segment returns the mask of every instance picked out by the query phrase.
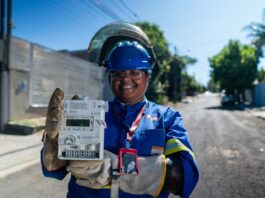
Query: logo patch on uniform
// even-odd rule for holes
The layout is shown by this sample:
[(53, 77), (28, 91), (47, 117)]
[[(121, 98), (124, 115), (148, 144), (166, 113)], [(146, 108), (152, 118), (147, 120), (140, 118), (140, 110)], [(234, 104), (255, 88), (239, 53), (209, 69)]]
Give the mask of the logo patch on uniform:
[(145, 118), (151, 119), (153, 121), (158, 121), (158, 117), (153, 117), (153, 116), (149, 114), (145, 116), (147, 117)]
[(163, 154), (164, 150), (164, 148), (159, 146), (152, 146), (151, 152), (152, 156), (154, 154), (160, 154), (158, 155)]

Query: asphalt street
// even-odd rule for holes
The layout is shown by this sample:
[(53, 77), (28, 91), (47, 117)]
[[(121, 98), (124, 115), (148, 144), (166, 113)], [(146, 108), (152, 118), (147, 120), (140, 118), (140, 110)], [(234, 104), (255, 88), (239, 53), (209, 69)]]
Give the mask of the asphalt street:
[[(194, 198), (232, 198), (253, 198), (263, 198), (265, 195), (265, 134), (265, 121), (254, 116), (248, 112), (236, 107), (229, 107), (225, 108), (220, 106), (219, 98), (215, 95), (203, 95), (193, 99), (192, 102), (179, 104), (176, 108), (180, 111), (182, 115), (192, 143), (196, 158), (200, 171), (200, 179), (196, 188), (191, 197)], [(44, 198), (55, 197), (62, 198), (66, 197), (67, 185), (68, 177), (61, 181), (42, 177), (41, 168), (39, 162), (33, 165), (0, 178), (0, 197), (19, 198)]]
[(265, 197), (265, 133), (265, 121), (254, 116), (248, 112), (236, 107), (221, 107), (219, 99), (216, 95), (210, 95), (206, 96), (202, 96), (196, 99), (192, 103), (185, 105), (183, 103), (180, 107), (185, 124), (189, 132), (191, 141), (200, 171), (200, 178), (199, 183), (192, 195), (192, 198), (200, 198), (204, 197), (215, 198), (261, 198)]

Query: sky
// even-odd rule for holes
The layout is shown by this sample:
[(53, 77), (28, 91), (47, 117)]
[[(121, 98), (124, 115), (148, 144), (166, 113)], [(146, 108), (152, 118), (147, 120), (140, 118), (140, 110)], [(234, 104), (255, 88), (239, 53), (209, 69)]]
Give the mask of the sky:
[[(31, 42), (36, 43), (54, 50), (75, 50), (86, 49), (90, 40), (99, 28), (113, 21), (125, 21), (127, 22), (146, 21), (157, 24), (168, 42), (172, 53), (176, 53), (179, 55), (188, 55), (197, 59), (197, 63), (193, 65), (189, 65), (187, 70), (189, 74), (193, 75), (200, 84), (206, 85), (209, 79), (210, 69), (208, 59), (209, 58), (219, 53), (229, 40), (239, 40), (243, 44), (250, 44), (251, 40), (248, 36), (249, 32), (243, 28), (253, 22), (263, 23), (263, 9), (265, 9), (265, 0), (13, 0), (13, 26), (12, 33), (13, 35)], [(265, 67), (263, 61), (260, 66)], [(174, 47), (176, 47), (177, 51), (173, 51)]]

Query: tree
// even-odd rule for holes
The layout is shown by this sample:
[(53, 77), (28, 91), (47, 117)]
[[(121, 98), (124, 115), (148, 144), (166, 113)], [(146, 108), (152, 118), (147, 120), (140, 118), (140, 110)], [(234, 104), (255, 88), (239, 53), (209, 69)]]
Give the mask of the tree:
[(140, 27), (147, 35), (150, 39), (153, 45), (154, 51), (156, 55), (157, 59), (157, 63), (154, 67), (152, 74), (150, 83), (146, 94), (148, 98), (155, 101), (159, 103), (164, 103), (169, 100), (175, 102), (181, 99), (183, 89), (181, 81), (182, 77), (182, 71), (188, 66), (186, 65), (194, 64), (197, 60), (191, 57), (187, 56), (179, 56), (170, 54), (169, 45), (165, 38), (163, 33), (157, 25), (147, 22), (136, 23), (136, 25)]
[(153, 69), (150, 83), (148, 89), (146, 93), (147, 97), (151, 99), (152, 100), (157, 101), (164, 100), (161, 98), (165, 97), (165, 90), (167, 85), (165, 81), (162, 77), (167, 71), (169, 66), (168, 65), (171, 55), (169, 50), (168, 43), (159, 27), (155, 24), (154, 24), (147, 22), (136, 22), (138, 23), (134, 23), (141, 28), (147, 35), (151, 41), (153, 45), (154, 51), (156, 55), (157, 61)]
[(263, 56), (262, 49), (265, 45), (265, 8), (263, 11), (263, 19), (264, 19), (263, 23), (254, 23), (254, 22), (249, 25), (245, 27), (245, 29), (250, 31), (251, 33), (248, 35), (253, 38), (253, 39), (252, 43), (256, 46), (258, 55), (261, 56)]
[(210, 65), (212, 69), (211, 74), (215, 82), (217, 82), (222, 90), (226, 90), (226, 93), (236, 95), (239, 100), (239, 94), (243, 94), (244, 89), (250, 88), (257, 75), (257, 70), (258, 58), (256, 55), (256, 50), (254, 47), (247, 45), (241, 45), (239, 41), (234, 41), (230, 40), (228, 45), (223, 48), (220, 53), (216, 55), (209, 59)]
[[(257, 49), (257, 55), (261, 57), (263, 56), (263, 51), (262, 49), (265, 45), (265, 8), (263, 11), (263, 23), (252, 23), (244, 28), (252, 32), (248, 35), (253, 38), (252, 42)], [(257, 74), (257, 78), (258, 82), (265, 82), (265, 71), (262, 67), (258, 72)]]
[(207, 84), (207, 89), (212, 92), (219, 92), (217, 91), (221, 88), (219, 88), (219, 84), (216, 82), (214, 82), (213, 78), (210, 78), (210, 79)]
[(195, 78), (196, 77), (188, 75), (185, 71), (182, 75), (182, 92), (185, 92), (185, 95), (188, 96), (194, 96), (198, 93), (200, 93), (206, 90), (206, 88), (198, 83)]
[[(188, 65), (190, 65), (196, 63), (197, 61), (196, 59), (188, 56), (180, 56), (174, 55), (169, 63), (170, 69), (168, 73), (167, 74), (168, 83), (169, 85), (167, 90), (167, 94), (170, 100), (176, 102), (176, 101), (180, 101), (182, 98), (183, 92), (185, 92), (190, 93), (189, 89), (195, 88), (194, 93), (200, 91), (200, 87), (201, 87), (198, 82), (196, 82), (195, 78), (188, 76), (188, 75), (185, 71)], [(187, 76), (195, 82), (196, 86), (191, 85), (193, 84), (185, 83), (188, 81), (185, 81), (185, 80)]]
[(257, 78), (258, 82), (265, 82), (265, 71), (262, 67), (258, 72), (257, 74)]
[(135, 24), (141, 28), (145, 32), (152, 42), (157, 59), (157, 63), (154, 67), (148, 89), (146, 93), (148, 98), (155, 101), (159, 103), (164, 103), (170, 101), (176, 102), (181, 100), (182, 94), (185, 90), (183, 89), (190, 89), (192, 87), (197, 90), (193, 92), (201, 91), (201, 87), (197, 82), (195, 87), (192, 83), (183, 85), (182, 83), (183, 73), (188, 65), (196, 63), (197, 59), (184, 55), (185, 56), (171, 55), (169, 48), (169, 44), (165, 38), (163, 33), (156, 24), (145, 22), (137, 23)]
[(168, 73), (167, 74), (168, 84), (168, 88), (166, 91), (169, 100), (176, 102), (181, 100), (181, 94), (182, 90), (181, 86), (182, 74), (182, 70), (184, 65), (180, 57), (176, 56), (172, 56), (171, 60), (169, 63), (170, 69)]

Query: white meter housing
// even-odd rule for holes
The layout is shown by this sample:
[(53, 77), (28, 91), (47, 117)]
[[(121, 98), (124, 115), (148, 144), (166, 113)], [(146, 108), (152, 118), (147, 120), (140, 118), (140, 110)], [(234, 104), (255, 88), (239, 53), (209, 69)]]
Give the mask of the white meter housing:
[(108, 111), (108, 105), (105, 101), (99, 100), (64, 100), (64, 105), (63, 105), (61, 125), (59, 134), (58, 143), (58, 158), (65, 160), (102, 160), (104, 152), (104, 128), (106, 127), (105, 120), (105, 112)]

